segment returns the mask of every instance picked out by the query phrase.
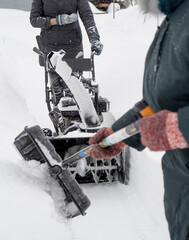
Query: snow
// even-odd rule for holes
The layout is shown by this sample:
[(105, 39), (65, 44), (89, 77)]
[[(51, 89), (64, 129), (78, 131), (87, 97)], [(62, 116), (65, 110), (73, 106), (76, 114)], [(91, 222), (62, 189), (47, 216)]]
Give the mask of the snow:
[[(54, 239), (75, 240), (112, 240), (116, 239), (139, 240), (165, 240), (169, 239), (168, 229), (164, 214), (163, 203), (163, 184), (160, 158), (163, 153), (154, 153), (147, 150), (141, 152), (131, 149), (131, 162), (130, 181), (128, 187), (119, 183), (109, 184), (94, 184), (82, 185), (83, 190), (92, 203), (85, 216), (80, 216), (70, 220), (65, 219), (59, 211), (59, 204), (62, 198), (60, 190), (56, 187), (52, 187), (57, 184), (50, 181), (45, 165), (40, 165), (34, 161), (28, 163), (23, 160), (16, 150), (13, 144), (14, 139), (23, 129), (26, 125), (31, 126), (38, 124), (42, 127), (52, 127), (48, 114), (45, 102), (44, 83), (44, 69), (38, 65), (38, 57), (31, 49), (36, 46), (35, 37), (40, 30), (32, 28), (29, 22), (29, 12), (14, 10), (0, 9), (0, 60), (1, 70), (0, 81), (1, 85), (0, 92), (1, 111), (0, 120), (1, 143), (0, 148), (1, 155), (0, 160), (0, 187), (1, 191), (0, 204), (0, 222), (1, 226), (0, 239), (7, 240), (17, 239), (22, 240), (50, 240)], [(100, 92), (103, 97), (107, 97), (111, 103), (111, 111), (116, 119), (142, 98), (142, 81), (145, 57), (147, 50), (156, 30), (158, 22), (164, 17), (160, 16), (158, 21), (156, 17), (149, 15), (142, 15), (137, 6), (116, 12), (114, 20), (111, 14), (95, 14), (96, 23), (101, 34), (101, 40), (104, 45), (103, 53), (95, 59), (96, 78), (100, 86)], [(83, 29), (86, 57), (90, 52), (90, 46), (85, 32)], [(54, 193), (55, 203), (51, 196), (51, 189), (57, 189)]]

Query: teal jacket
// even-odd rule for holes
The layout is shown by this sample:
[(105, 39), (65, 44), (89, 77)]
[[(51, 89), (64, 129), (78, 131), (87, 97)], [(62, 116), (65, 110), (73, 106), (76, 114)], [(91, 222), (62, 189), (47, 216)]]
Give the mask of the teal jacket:
[[(179, 123), (179, 128), (189, 145), (189, 0), (159, 0), (163, 12), (168, 14), (157, 31), (150, 47), (146, 58), (143, 85), (143, 98), (151, 107), (156, 112), (165, 109), (178, 113)], [(170, 235), (172, 240), (188, 240), (189, 234), (189, 149), (168, 150), (163, 157), (162, 161), (162, 165), (164, 176), (165, 195), (164, 199), (166, 216), (169, 224)], [(139, 118), (132, 108), (117, 121), (113, 124), (112, 129), (116, 131)], [(139, 150), (144, 148), (140, 141), (140, 134), (124, 141), (129, 145)]]

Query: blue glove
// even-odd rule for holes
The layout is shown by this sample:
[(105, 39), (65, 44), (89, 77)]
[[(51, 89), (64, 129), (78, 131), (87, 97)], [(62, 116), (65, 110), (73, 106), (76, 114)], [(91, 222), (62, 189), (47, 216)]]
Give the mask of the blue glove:
[(98, 39), (95, 39), (91, 40), (91, 50), (93, 53), (94, 51), (96, 55), (100, 55), (103, 49), (103, 45)]
[(76, 13), (73, 13), (69, 15), (68, 14), (64, 14), (56, 16), (56, 19), (57, 25), (64, 25), (72, 23), (78, 21), (78, 17)]

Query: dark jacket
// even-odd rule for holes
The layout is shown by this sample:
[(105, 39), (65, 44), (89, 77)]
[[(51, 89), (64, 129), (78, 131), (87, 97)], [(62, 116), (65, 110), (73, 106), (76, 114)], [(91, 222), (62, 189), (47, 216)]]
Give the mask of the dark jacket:
[[(179, 123), (179, 127), (187, 142), (189, 145), (189, 0), (164, 0), (165, 4), (164, 9), (167, 14), (167, 16), (156, 33), (155, 37), (149, 49), (146, 59), (143, 86), (143, 98), (152, 108), (156, 112), (165, 109), (175, 112), (178, 112)], [(164, 195), (165, 211), (169, 226), (170, 234), (172, 240), (188, 240), (187, 236), (189, 237), (189, 179), (189, 149), (168, 150), (163, 157), (162, 162), (164, 177), (165, 197)], [(112, 126), (114, 131), (118, 130), (125, 125), (137, 119), (138, 117), (132, 108)], [(140, 142), (140, 134), (124, 142), (140, 150), (144, 149)]]
[(57, 15), (64, 14), (78, 13), (84, 25), (88, 35), (90, 41), (93, 39), (99, 39), (100, 37), (97, 30), (91, 10), (89, 4), (87, 0), (33, 0), (32, 5), (30, 16), (30, 22), (33, 27), (41, 28), (41, 33), (43, 46), (44, 46), (46, 51), (48, 52), (53, 50), (57, 51), (61, 49), (65, 50), (66, 52), (70, 52), (71, 55), (75, 54), (76, 55), (79, 51), (83, 49), (82, 44), (82, 35), (80, 27), (78, 21), (74, 23), (69, 24), (62, 26), (57, 25), (53, 26), (50, 26), (50, 19), (56, 17)]

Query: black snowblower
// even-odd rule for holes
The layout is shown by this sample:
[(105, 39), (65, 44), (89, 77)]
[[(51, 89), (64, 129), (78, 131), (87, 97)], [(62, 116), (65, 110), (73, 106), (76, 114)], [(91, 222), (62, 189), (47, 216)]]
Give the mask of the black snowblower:
[[(39, 48), (34, 48), (34, 51), (39, 54), (40, 58), (43, 59), (43, 63), (45, 71), (45, 86), (46, 100), (49, 116), (53, 124), (54, 132), (49, 129), (37, 126), (27, 127), (16, 137), (14, 143), (21, 154), (26, 161), (33, 160), (39, 161), (48, 165), (51, 176), (55, 178), (63, 189), (68, 197), (68, 202), (74, 202), (78, 210), (75, 215), (81, 214), (84, 215), (86, 210), (90, 205), (90, 201), (82, 191), (78, 183), (95, 183), (119, 181), (127, 185), (129, 178), (129, 149), (127, 146), (120, 155), (113, 158), (103, 159), (97, 161), (88, 156), (82, 157), (77, 161), (75, 161), (71, 164), (63, 164), (65, 160), (69, 158), (76, 153), (87, 147), (89, 138), (97, 132), (100, 128), (111, 126), (115, 120), (110, 111), (110, 102), (105, 98), (99, 96), (99, 87), (95, 80), (94, 57), (94, 53), (91, 53), (91, 58), (86, 58), (80, 57), (72, 59), (65, 58), (66, 54), (63, 50), (56, 52), (50, 52), (47, 56), (40, 46), (40, 38), (37, 37)], [(59, 75), (65, 84), (63, 91), (63, 95), (57, 107), (54, 106), (53, 92), (49, 80), (49, 72), (53, 71)]]

